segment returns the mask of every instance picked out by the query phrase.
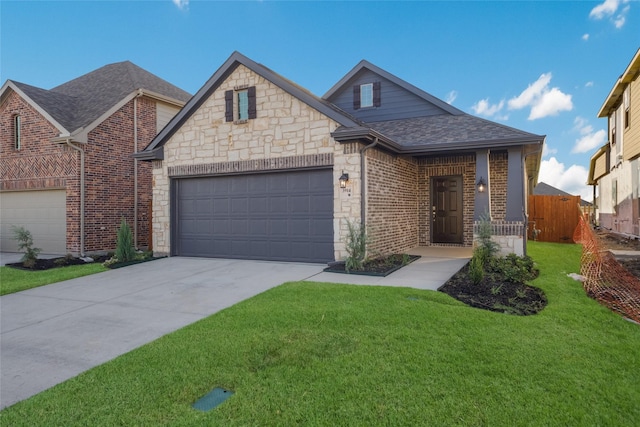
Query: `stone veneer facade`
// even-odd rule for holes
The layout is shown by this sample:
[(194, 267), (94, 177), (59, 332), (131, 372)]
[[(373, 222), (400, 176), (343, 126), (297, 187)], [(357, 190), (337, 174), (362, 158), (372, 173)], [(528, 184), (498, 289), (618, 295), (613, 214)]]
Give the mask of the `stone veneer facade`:
[[(332, 167), (334, 178), (334, 252), (337, 259), (345, 257), (343, 237), (347, 230), (347, 219), (360, 219), (360, 156), (356, 144), (341, 145), (333, 140), (330, 135), (339, 124), (296, 98), (243, 65), (239, 65), (164, 145), (164, 161), (153, 161), (153, 251), (159, 254), (170, 254), (170, 178), (190, 176), (225, 174), (235, 171), (249, 172), (311, 167)], [(256, 86), (256, 118), (241, 122), (225, 122), (225, 91), (248, 86)], [(339, 189), (338, 180), (343, 171), (350, 175), (346, 190)], [(279, 163), (265, 162), (266, 159), (281, 159)]]
[[(100, 252), (114, 250), (116, 241), (116, 235), (122, 218), (132, 225), (134, 213), (134, 159), (130, 156), (134, 153), (133, 109), (136, 101), (138, 124), (138, 151), (142, 150), (151, 142), (156, 132), (156, 102), (145, 97), (130, 101), (88, 133), (88, 144), (81, 145), (85, 152), (85, 252)], [(60, 132), (46, 119), (12, 90), (0, 108), (0, 191), (30, 191), (60, 189), (66, 190), (66, 251), (77, 255), (80, 251), (80, 153), (64, 144), (51, 142)], [(138, 162), (138, 247), (147, 247), (149, 232), (149, 206), (151, 198), (151, 168), (148, 163)], [(13, 143), (13, 118), (16, 114), (21, 116), (21, 150), (15, 150)]]

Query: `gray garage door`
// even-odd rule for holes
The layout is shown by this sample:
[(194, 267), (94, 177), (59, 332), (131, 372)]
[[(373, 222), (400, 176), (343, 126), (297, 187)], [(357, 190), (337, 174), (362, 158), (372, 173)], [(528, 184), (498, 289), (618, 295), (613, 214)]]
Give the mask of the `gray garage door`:
[(333, 260), (333, 190), (331, 170), (312, 170), (231, 176), (179, 179), (174, 182), (173, 248), (173, 255), (286, 261), (323, 262)]

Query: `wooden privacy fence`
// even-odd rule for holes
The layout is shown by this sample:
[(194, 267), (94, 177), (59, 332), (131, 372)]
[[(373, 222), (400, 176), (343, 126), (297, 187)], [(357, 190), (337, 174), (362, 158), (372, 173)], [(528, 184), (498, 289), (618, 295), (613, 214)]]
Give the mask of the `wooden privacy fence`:
[(580, 196), (572, 196), (530, 195), (528, 201), (528, 213), (529, 217), (528, 238), (531, 240), (560, 243), (574, 243), (573, 236), (576, 228), (579, 222), (580, 214)]

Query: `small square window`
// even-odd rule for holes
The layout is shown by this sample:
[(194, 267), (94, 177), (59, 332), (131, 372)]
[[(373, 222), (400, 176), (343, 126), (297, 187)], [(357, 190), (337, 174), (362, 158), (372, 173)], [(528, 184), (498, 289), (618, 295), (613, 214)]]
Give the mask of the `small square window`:
[(374, 105), (373, 98), (373, 83), (369, 83), (367, 84), (362, 84), (360, 87), (360, 108), (372, 107)]

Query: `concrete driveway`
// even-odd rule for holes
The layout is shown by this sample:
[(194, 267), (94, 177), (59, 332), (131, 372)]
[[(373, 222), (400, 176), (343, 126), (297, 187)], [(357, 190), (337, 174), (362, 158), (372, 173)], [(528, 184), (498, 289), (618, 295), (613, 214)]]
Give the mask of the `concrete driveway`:
[(285, 282), (303, 280), (320, 272), (325, 265), (216, 259), (174, 257), (154, 261), (36, 288), (0, 297), (0, 409), (31, 396), (164, 335)]
[(0, 297), (0, 409), (27, 398), (164, 335), (285, 282), (302, 280), (369, 285), (410, 287), (435, 290), (463, 266), (471, 255), (471, 248), (417, 248), (411, 252), (423, 257), (386, 277), (361, 276), (321, 272), (326, 265), (219, 259), (172, 257), (36, 288)]

